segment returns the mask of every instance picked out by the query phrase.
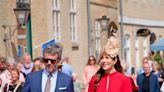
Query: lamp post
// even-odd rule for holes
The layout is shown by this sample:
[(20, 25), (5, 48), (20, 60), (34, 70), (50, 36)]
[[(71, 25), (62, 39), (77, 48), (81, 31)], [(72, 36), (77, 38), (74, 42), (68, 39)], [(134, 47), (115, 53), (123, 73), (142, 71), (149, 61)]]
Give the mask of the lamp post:
[(96, 19), (96, 22), (97, 20), (100, 25), (101, 29), (101, 31), (97, 33), (95, 40), (96, 40), (96, 56), (97, 60), (100, 52), (100, 48), (102, 43), (102, 41), (100, 41), (100, 38), (102, 39), (104, 36), (106, 39), (107, 35), (108, 34), (105, 34), (106, 36), (103, 35), (103, 37), (100, 37), (102, 35), (100, 35), (103, 31), (107, 31), (109, 22), (110, 19), (105, 16), (101, 16), (103, 17)]
[(16, 3), (16, 8), (14, 10), (17, 20), (19, 25), (25, 25), (27, 21), (28, 17), (30, 13), (30, 6), (29, 2), (26, 2), (29, 0), (17, 0)]
[[(109, 20), (111, 20), (105, 16), (101, 16), (103, 17), (96, 20), (99, 22), (99, 23), (102, 29), (102, 31), (100, 33), (103, 31), (107, 31), (105, 35), (106, 35), (106, 38), (108, 38), (112, 36), (117, 36), (116, 33), (118, 29), (118, 28), (115, 22), (113, 21), (112, 20), (109, 24)], [(95, 39), (100, 39), (100, 37), (99, 37)], [(102, 37), (101, 36), (101, 38), (102, 38)]]
[(110, 19), (105, 16), (101, 16), (103, 17), (96, 20), (100, 23), (100, 24), (103, 31), (106, 31), (108, 27), (109, 21)]
[(18, 24), (20, 27), (25, 26), (27, 27), (26, 31), (27, 29), (27, 42), (28, 52), (31, 56), (32, 59), (32, 45), (31, 30), (31, 26), (30, 11), (30, 0), (17, 0), (16, 3), (16, 8), (14, 10), (18, 23)]
[[(4, 36), (3, 40), (5, 44), (6, 50), (6, 58), (11, 57), (11, 52), (12, 50), (15, 59), (19, 59), (17, 58), (17, 54), (15, 44), (11, 41), (12, 39), (12, 35), (13, 37), (16, 31), (21, 29), (23, 25), (24, 26), (25, 25), (30, 13), (30, 8), (29, 10), (30, 3), (29, 5), (29, 0), (17, 0), (16, 3), (16, 7), (17, 8), (13, 9), (15, 13), (17, 19), (18, 25), (11, 25), (5, 24), (1, 26), (4, 28)], [(14, 26), (14, 30), (13, 28)]]
[[(102, 16), (102, 18), (98, 18), (97, 21), (98, 21), (100, 25), (102, 30), (99, 32), (102, 33), (104, 31), (106, 31), (104, 35), (104, 32), (101, 38), (104, 39), (102, 38), (107, 39), (108, 35), (108, 30), (107, 32), (108, 28), (109, 22), (110, 19), (105, 16)], [(102, 43), (102, 42), (101, 41), (101, 43)], [(104, 43), (104, 42), (103, 41), (103, 43)]]

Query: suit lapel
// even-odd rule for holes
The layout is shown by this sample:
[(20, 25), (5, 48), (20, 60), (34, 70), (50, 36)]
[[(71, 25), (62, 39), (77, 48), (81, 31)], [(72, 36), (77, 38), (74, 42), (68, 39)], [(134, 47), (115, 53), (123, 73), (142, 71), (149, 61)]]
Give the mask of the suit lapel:
[(59, 92), (59, 88), (63, 86), (65, 84), (61, 83), (63, 82), (62, 78), (63, 80), (62, 76), (63, 77), (60, 71), (58, 71), (57, 78), (56, 86), (55, 91), (55, 92)]
[(39, 76), (35, 78), (37, 78), (36, 81), (38, 78), (38, 85), (39, 87), (38, 88), (39, 92), (42, 92), (42, 76), (43, 70), (41, 70), (38, 75)]

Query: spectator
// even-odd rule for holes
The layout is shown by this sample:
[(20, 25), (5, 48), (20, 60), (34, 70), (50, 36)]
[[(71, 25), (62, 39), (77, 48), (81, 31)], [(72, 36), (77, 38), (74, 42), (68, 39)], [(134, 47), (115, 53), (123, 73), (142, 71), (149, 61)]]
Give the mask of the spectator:
[[(15, 66), (16, 68), (16, 64), (14, 58), (11, 57), (7, 59), (6, 65), (7, 67), (5, 71), (4, 69), (4, 72), (0, 74), (0, 79), (2, 79), (1, 91), (3, 92), (4, 90), (4, 88), (5, 84), (10, 83), (11, 83), (12, 80), (11, 75), (11, 71), (12, 71)], [(24, 81), (25, 81), (23, 74), (20, 74), (19, 76), (19, 80), (23, 82)]]
[(132, 74), (129, 76), (131, 81), (132, 87), (132, 92), (138, 92), (138, 91), (137, 78), (136, 79), (137, 75), (136, 74)]
[(5, 66), (6, 58), (4, 57), (0, 57), (0, 75), (6, 68), (6, 64)]
[(43, 65), (42, 60), (43, 62), (42, 57), (38, 57), (33, 60), (34, 66), (37, 66), (41, 68), (44, 68), (44, 63)]
[(42, 58), (36, 58), (33, 60), (34, 66), (33, 64), (32, 72), (40, 70), (44, 68), (44, 64), (42, 64), (42, 60), (43, 62)]
[(22, 69), (22, 63), (20, 62), (18, 62), (16, 68), (17, 66), (18, 71), (19, 70), (22, 75), (23, 73), (24, 79), (26, 76), (26, 74), (21, 71)]
[[(138, 87), (136, 78), (137, 78), (136, 72), (134, 67), (131, 67), (131, 69), (129, 68), (128, 63), (124, 63), (126, 62), (122, 63), (123, 68), (124, 70), (124, 74), (128, 77), (129, 77), (131, 82), (132, 88), (132, 92), (138, 92)], [(127, 71), (128, 68), (128, 73)]]
[[(142, 60), (142, 65), (146, 63), (150, 64), (151, 65), (152, 65), (152, 61), (147, 57), (144, 57)], [(144, 71), (143, 67), (141, 67), (138, 72), (138, 74), (144, 73)], [(152, 67), (150, 67), (150, 71), (152, 71)]]
[(98, 70), (96, 66), (96, 58), (94, 56), (90, 56), (88, 59), (87, 63), (84, 69), (83, 76), (83, 84), (85, 92), (88, 92), (88, 89), (89, 83), (93, 75), (95, 75), (95, 74), (97, 71)]
[(159, 66), (158, 62), (154, 61), (153, 63), (152, 61), (152, 70), (153, 74), (157, 76), (160, 86), (161, 88), (163, 81), (163, 79), (160, 71), (159, 70)]
[(7, 68), (4, 70), (4, 72), (0, 74), (0, 79), (2, 79), (1, 92), (4, 92), (4, 88), (5, 84), (12, 82), (11, 81), (11, 77), (10, 72), (13, 68), (15, 64), (15, 62), (13, 60), (9, 59), (8, 58), (6, 63), (5, 63)]
[(150, 71), (150, 64), (148, 63), (144, 63), (143, 65), (144, 73), (139, 74), (137, 77), (137, 83), (139, 88), (139, 92), (160, 92), (160, 88), (159, 83), (157, 77), (158, 76), (156, 76), (151, 72)]
[(20, 72), (16, 67), (12, 69), (11, 72), (11, 82), (6, 84), (4, 90), (4, 92), (22, 92), (23, 82), (22, 82), (19, 80)]
[(33, 66), (33, 62), (31, 62), (31, 56), (27, 53), (26, 52), (23, 56), (23, 63), (22, 70), (21, 71), (27, 75), (29, 73), (31, 73)]
[(33, 72), (41, 70), (42, 68), (43, 67), (39, 66), (35, 65), (37, 66), (33, 66), (32, 71)]
[(79, 80), (78, 81), (78, 77), (77, 73), (74, 73), (72, 74), (74, 87), (74, 92), (81, 92), (82, 86)]
[(72, 67), (69, 63), (69, 58), (68, 57), (64, 57), (62, 64), (62, 69), (61, 69), (63, 73), (68, 74), (66, 75), (72, 76)]

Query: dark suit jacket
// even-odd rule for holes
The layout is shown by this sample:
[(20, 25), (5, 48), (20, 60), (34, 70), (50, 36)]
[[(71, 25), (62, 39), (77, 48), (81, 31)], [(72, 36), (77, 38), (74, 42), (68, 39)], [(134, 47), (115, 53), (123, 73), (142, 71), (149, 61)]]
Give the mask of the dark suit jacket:
[[(35, 72), (31, 73), (26, 76), (26, 80), (24, 85), (23, 90), (22, 92), (45, 92), (43, 91), (42, 90), (42, 76), (43, 70), (42, 70)], [(71, 77), (59, 71), (58, 70), (57, 79), (56, 87), (54, 91), (55, 92), (74, 92), (73, 81)]]
[[(160, 88), (159, 83), (157, 77), (158, 76), (156, 76), (152, 73), (151, 73), (149, 82), (150, 84), (149, 88), (150, 86), (150, 92), (160, 92)], [(143, 72), (141, 75), (140, 73), (137, 77), (137, 83), (139, 87), (139, 91), (137, 92), (142, 92), (142, 86), (143, 84), (142, 83), (144, 79), (145, 78)]]

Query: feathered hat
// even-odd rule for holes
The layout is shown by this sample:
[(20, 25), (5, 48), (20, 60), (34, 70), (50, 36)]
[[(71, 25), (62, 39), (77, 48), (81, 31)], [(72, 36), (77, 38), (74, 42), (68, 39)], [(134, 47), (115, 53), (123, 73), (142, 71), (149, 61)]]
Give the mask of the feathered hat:
[(119, 53), (120, 42), (118, 37), (116, 36), (111, 36), (108, 40), (106, 45), (104, 47), (106, 54), (110, 55), (112, 58), (117, 56)]

